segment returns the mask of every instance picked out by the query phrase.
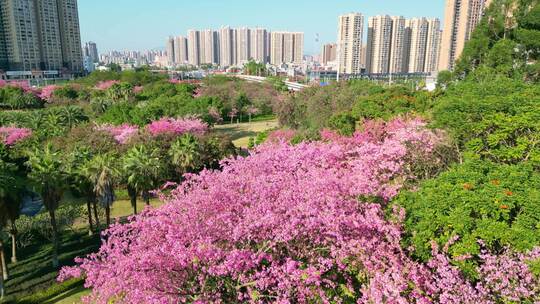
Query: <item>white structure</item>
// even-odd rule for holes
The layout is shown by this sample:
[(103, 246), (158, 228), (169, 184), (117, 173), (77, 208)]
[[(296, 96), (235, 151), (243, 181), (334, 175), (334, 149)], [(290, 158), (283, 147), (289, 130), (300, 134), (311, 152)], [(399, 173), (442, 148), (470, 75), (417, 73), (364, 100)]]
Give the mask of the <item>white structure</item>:
[(362, 68), (360, 63), (362, 55), (362, 44), (364, 24), (364, 18), (362, 14), (358, 13), (352, 13), (340, 16), (339, 15), (338, 30), (337, 50), (338, 64), (338, 74), (342, 73), (349, 74), (357, 74), (361, 73)]

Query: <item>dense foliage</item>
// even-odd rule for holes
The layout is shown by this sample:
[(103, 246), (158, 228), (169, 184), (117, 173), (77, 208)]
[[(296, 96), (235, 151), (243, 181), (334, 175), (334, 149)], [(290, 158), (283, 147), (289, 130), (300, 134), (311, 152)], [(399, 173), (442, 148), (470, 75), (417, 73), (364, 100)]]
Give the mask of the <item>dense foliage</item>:
[(540, 165), (540, 150), (538, 144), (540, 140), (540, 86), (536, 84), (526, 84), (521, 81), (495, 75), (490, 77), (461, 82), (449, 87), (444, 96), (439, 99), (434, 109), (435, 126), (444, 127), (451, 132), (466, 157), (488, 159), (496, 162), (514, 164), (524, 161), (530, 162), (536, 166)]
[(326, 86), (309, 88), (288, 98), (279, 104), (276, 110), (281, 123), (289, 127), (307, 130), (319, 130), (323, 128), (330, 128), (338, 130), (344, 134), (352, 134), (354, 124), (347, 121), (382, 118), (387, 120), (397, 115), (408, 113), (423, 113), (432, 106), (432, 97), (428, 92), (417, 91), (402, 85), (387, 87), (372, 82), (360, 81), (354, 81), (337, 83)]
[[(497, 253), (508, 246), (524, 252), (540, 244), (540, 174), (529, 165), (498, 165), (488, 162), (475, 161), (455, 167), (436, 178), (425, 182), (420, 186), (418, 191), (403, 193), (395, 202), (408, 210), (406, 226), (410, 233), (405, 239), (405, 246), (414, 246), (414, 254), (424, 260), (431, 258), (431, 248), (430, 241), (435, 240), (441, 247), (454, 237), (459, 236), (459, 240), (450, 247), (450, 252), (454, 257), (480, 254), (482, 248), (488, 248)], [(476, 241), (480, 239), (484, 241), (483, 247)], [(463, 267), (470, 269), (470, 264)]]
[[(403, 302), (440, 303), (476, 302), (489, 303), (496, 299), (533, 301), (538, 298), (537, 279), (528, 271), (527, 262), (539, 258), (538, 250), (522, 256), (510, 252), (497, 256), (484, 252), (482, 266), (477, 268), (482, 278), (475, 284), (469, 283), (438, 249), (434, 247), (435, 258), (427, 264), (416, 263), (400, 245), (402, 212), (396, 208), (391, 222), (385, 219), (382, 205), (371, 201), (388, 202), (413, 176), (409, 170), (419, 158), (406, 155), (428, 153), (442, 142), (440, 136), (424, 129), (418, 122), (396, 120), (381, 129), (381, 133), (366, 131), (349, 138), (340, 137), (324, 142), (304, 143), (294, 146), (283, 143), (263, 145), (246, 158), (226, 160), (222, 171), (205, 171), (198, 175), (193, 175), (164, 198), (170, 203), (159, 209), (147, 212), (125, 225), (116, 225), (107, 232), (107, 239), (98, 253), (80, 261), (81, 267), (64, 269), (61, 278), (85, 274), (86, 286), (94, 288), (91, 300), (104, 304), (112, 299), (124, 303), (169, 302), (280, 302), (358, 301), (362, 303)], [(517, 283), (505, 285), (499, 283), (501, 279)], [(496, 268), (499, 264), (508, 266)]]

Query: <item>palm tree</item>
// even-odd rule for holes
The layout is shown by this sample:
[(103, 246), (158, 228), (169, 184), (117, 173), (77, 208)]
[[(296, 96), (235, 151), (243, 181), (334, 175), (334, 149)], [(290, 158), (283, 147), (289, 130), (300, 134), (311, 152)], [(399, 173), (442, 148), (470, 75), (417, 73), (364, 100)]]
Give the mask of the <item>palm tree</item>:
[(58, 151), (54, 151), (51, 144), (47, 144), (43, 150), (36, 149), (35, 151), (29, 153), (29, 158), (27, 165), (30, 170), (29, 177), (38, 193), (40, 193), (44, 205), (50, 216), (50, 221), (53, 232), (53, 267), (58, 267), (59, 263), (58, 258), (58, 251), (59, 247), (58, 234), (55, 212), (59, 206), (61, 200), (66, 186), (66, 175), (64, 169), (63, 162)]
[(115, 200), (115, 194), (114, 190), (117, 179), (119, 175), (119, 171), (116, 165), (116, 159), (113, 154), (108, 153), (106, 154), (101, 154), (94, 157), (85, 165), (82, 171), (85, 176), (86, 176), (93, 186), (94, 195), (97, 201), (106, 211), (106, 221), (108, 227), (110, 224), (110, 208)]
[(169, 156), (171, 157), (171, 161), (172, 165), (176, 167), (176, 171), (181, 175), (195, 169), (199, 167), (200, 161), (200, 147), (197, 139), (191, 134), (185, 134), (174, 142), (171, 146), (169, 150)]
[[(0, 159), (0, 230), (7, 225), (9, 220), (8, 211), (8, 206), (10, 203), (12, 194), (14, 191), (16, 180), (14, 174), (14, 165), (7, 163)], [(4, 280), (8, 280), (8, 272), (7, 265), (4, 252), (4, 246), (2, 241), (0, 238), (0, 299), (3, 298), (4, 292)]]
[(129, 83), (121, 83), (119, 89), (121, 97), (125, 100), (123, 101), (129, 101), (133, 96), (134, 95), (133, 90), (133, 85), (132, 85)]
[(93, 185), (87, 177), (83, 173), (83, 169), (87, 162), (89, 162), (91, 158), (91, 154), (89, 150), (85, 148), (76, 148), (70, 155), (69, 168), (70, 184), (73, 190), (79, 195), (83, 196), (86, 200), (89, 225), (89, 235), (93, 235), (94, 226), (92, 216), (92, 204), (94, 208), (94, 216), (96, 223), (96, 227), (99, 228), (99, 220), (97, 215), (96, 200), (93, 189)]
[[(163, 166), (160, 160), (158, 149), (150, 149), (143, 145), (132, 147), (124, 157), (123, 166), (123, 170), (127, 178), (128, 192), (131, 192), (132, 204), (135, 214), (137, 213), (136, 204), (136, 193), (141, 193), (143, 199), (147, 205), (149, 205), (150, 195), (150, 191), (156, 188), (158, 182), (162, 171), (163, 171)], [(133, 199), (133, 194), (135, 194), (135, 199)]]
[(84, 121), (87, 121), (88, 119), (82, 108), (75, 106), (65, 106), (67, 107), (62, 107), (59, 113), (64, 126), (65, 126), (69, 129), (70, 129), (75, 125)]
[(9, 234), (11, 235), (12, 247), (12, 263), (17, 263), (16, 241), (17, 231), (15, 222), (20, 214), (20, 208), (22, 201), (22, 195), (23, 189), (22, 184), (16, 173), (17, 169), (15, 165), (5, 162), (0, 159), (0, 228), (4, 227), (9, 225)]

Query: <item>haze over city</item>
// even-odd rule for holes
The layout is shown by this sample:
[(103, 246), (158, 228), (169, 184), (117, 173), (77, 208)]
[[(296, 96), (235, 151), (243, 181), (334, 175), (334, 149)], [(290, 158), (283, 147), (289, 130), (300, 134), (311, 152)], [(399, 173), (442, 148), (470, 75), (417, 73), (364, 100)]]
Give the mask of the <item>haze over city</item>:
[[(359, 1), (348, 0), (342, 1), (301, 0), (289, 1), (282, 0), (272, 1), (250, 1), (244, 0), (222, 1), (205, 0), (197, 1), (184, 1), (162, 0), (145, 4), (126, 0), (107, 1), (103, 0), (79, 0), (79, 9), (82, 41), (95, 41), (99, 46), (100, 52), (107, 52), (113, 50), (142, 50), (163, 48), (164, 39), (169, 36), (183, 34), (189, 29), (219, 28), (223, 26), (240, 27), (262, 27), (271, 30), (281, 30), (300, 31), (305, 33), (305, 54), (315, 54), (319, 52), (321, 43), (335, 42), (337, 33), (337, 16), (351, 12), (360, 12), (366, 16), (385, 15), (411, 17), (422, 17), (443, 18), (445, 1), (441, 0), (427, 1), (423, 0), (401, 1), (403, 0)], [(320, 43), (315, 42), (315, 37), (318, 32)]]

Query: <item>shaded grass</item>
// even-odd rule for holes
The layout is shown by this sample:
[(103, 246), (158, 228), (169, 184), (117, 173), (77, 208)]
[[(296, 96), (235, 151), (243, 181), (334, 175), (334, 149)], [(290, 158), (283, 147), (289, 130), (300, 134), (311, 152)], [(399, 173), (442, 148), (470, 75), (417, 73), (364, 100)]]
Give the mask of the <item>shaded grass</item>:
[[(78, 303), (81, 296), (90, 292), (84, 289), (82, 279), (75, 283), (70, 281), (61, 284), (56, 281), (59, 269), (52, 268), (52, 243), (48, 240), (41, 240), (37, 243), (29, 246), (18, 251), (18, 263), (8, 265), (10, 276), (6, 283), (6, 296), (1, 303), (56, 303), (60, 301), (64, 303)], [(96, 233), (92, 236), (88, 236), (88, 228), (86, 219), (80, 219), (75, 230), (68, 230), (60, 232), (60, 243), (59, 258), (60, 266), (74, 266), (74, 258), (87, 255), (98, 250), (101, 243), (100, 235)], [(132, 212), (131, 201), (123, 199), (115, 202), (111, 209), (111, 217), (124, 221)], [(155, 199), (151, 201), (151, 207), (158, 207), (163, 203)], [(142, 200), (138, 200), (138, 211), (142, 211), (146, 206)], [(101, 225), (106, 222), (101, 218)], [(10, 260), (9, 252), (6, 252), (9, 260)]]
[[(23, 303), (42, 303), (44, 299), (36, 297), (37, 301), (30, 298), (23, 299), (32, 295), (37, 296), (39, 292), (47, 289), (56, 284), (56, 279), (59, 269), (52, 267), (52, 245), (45, 240), (39, 244), (32, 245), (18, 251), (19, 264), (9, 264), (10, 277), (6, 282), (6, 294), (5, 303), (18, 303), (20, 300)], [(99, 235), (89, 236), (86, 229), (74, 231), (65, 231), (60, 234), (60, 250), (59, 261), (61, 266), (70, 266), (74, 265), (74, 258), (98, 250), (100, 243), (100, 239)], [(59, 292), (64, 292), (60, 287)]]

